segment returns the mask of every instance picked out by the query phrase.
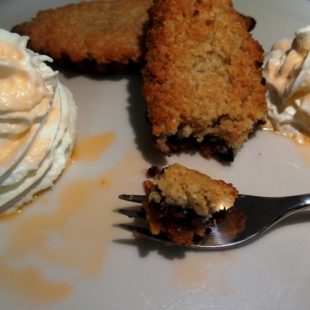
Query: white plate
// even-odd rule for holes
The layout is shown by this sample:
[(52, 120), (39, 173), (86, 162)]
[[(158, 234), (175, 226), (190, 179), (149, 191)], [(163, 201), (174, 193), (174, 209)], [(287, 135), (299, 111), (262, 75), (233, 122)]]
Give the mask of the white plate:
[[(243, 248), (221, 252), (192, 252), (144, 241), (135, 241), (130, 234), (117, 228), (112, 224), (129, 221), (112, 210), (127, 204), (118, 200), (117, 195), (121, 193), (141, 193), (144, 169), (153, 164), (167, 164), (166, 160), (151, 146), (149, 129), (144, 120), (145, 104), (140, 94), (140, 81), (139, 77), (113, 76), (102, 78), (93, 78), (77, 75), (60, 78), (72, 90), (79, 107), (79, 133), (80, 145), (92, 139), (96, 147), (81, 155), (98, 155), (98, 158), (78, 160), (68, 168), (53, 190), (42, 195), (20, 214), (0, 221), (0, 309), (7, 309), (171, 309), (309, 309), (310, 257), (310, 214), (305, 212), (279, 225), (262, 238)], [(178, 162), (234, 184), (241, 192), (262, 195), (286, 195), (310, 192), (310, 157), (309, 146), (299, 147), (289, 140), (268, 132), (260, 132), (246, 143), (231, 166), (224, 166), (212, 160), (207, 160), (198, 155), (184, 155), (167, 158), (168, 162)], [(310, 2), (305, 0), (239, 0), (234, 3), (240, 11), (256, 18), (257, 25), (253, 33), (267, 51), (278, 38), (292, 36), (295, 30), (310, 23)], [(63, 5), (68, 1), (12, 0), (1, 0), (0, 5), (0, 27), (10, 29), (13, 25), (31, 18), (40, 9)]]

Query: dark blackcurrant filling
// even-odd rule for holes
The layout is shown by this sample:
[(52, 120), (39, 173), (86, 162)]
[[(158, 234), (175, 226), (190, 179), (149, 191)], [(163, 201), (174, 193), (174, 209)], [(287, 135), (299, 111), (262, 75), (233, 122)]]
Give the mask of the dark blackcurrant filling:
[[(224, 220), (226, 213), (225, 209), (206, 216), (202, 216), (196, 213), (192, 206), (187, 206), (185, 207), (177, 205), (168, 204), (158, 187), (153, 185), (146, 189), (148, 193), (154, 192), (158, 193), (157, 197), (161, 198), (155, 202), (154, 200), (145, 202), (144, 207), (147, 215), (147, 219), (153, 234), (161, 234), (170, 240), (180, 244), (189, 245), (200, 242), (205, 236), (211, 232), (212, 227)], [(150, 170), (155, 174), (162, 173), (155, 167)]]
[(210, 151), (211, 154), (217, 157), (222, 161), (231, 162), (234, 160), (234, 152), (233, 148), (229, 147), (226, 142), (222, 139), (211, 135), (206, 135), (203, 140), (204, 141), (199, 142), (192, 136), (186, 138), (182, 138), (176, 135), (172, 135), (174, 136), (169, 136), (166, 143), (169, 148), (172, 152), (176, 152), (182, 149), (187, 148), (197, 148), (202, 150), (206, 148)]
[(191, 207), (183, 207), (172, 205), (167, 206), (166, 204), (152, 202), (148, 204), (148, 209), (151, 220), (161, 223), (162, 226), (167, 227), (171, 225), (177, 226), (189, 229), (195, 229), (199, 227), (207, 230), (215, 224), (219, 222), (223, 219), (225, 215), (225, 211), (218, 211), (213, 214), (212, 213), (212, 217), (207, 217), (198, 215)]
[(166, 205), (153, 202), (149, 204), (150, 211), (152, 212), (152, 218), (166, 224), (172, 223), (178, 225), (190, 227), (201, 225), (205, 225), (210, 221), (206, 217), (200, 216), (196, 214), (192, 208), (188, 207), (184, 208), (179, 206), (175, 206), (171, 205), (167, 206)]

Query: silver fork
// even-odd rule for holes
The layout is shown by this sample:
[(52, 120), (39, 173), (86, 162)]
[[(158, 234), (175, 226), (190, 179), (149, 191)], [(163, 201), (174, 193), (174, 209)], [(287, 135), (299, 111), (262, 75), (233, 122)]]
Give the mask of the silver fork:
[[(240, 246), (245, 244), (253, 240), (258, 237), (269, 229), (274, 225), (297, 211), (310, 207), (310, 194), (282, 197), (264, 197), (239, 194), (233, 207), (227, 210), (223, 220), (211, 228), (210, 232), (202, 239), (190, 246), (191, 248), (202, 249), (222, 249)], [(117, 211), (122, 214), (140, 220), (133, 224), (119, 224), (118, 226), (136, 234), (158, 241), (170, 244), (174, 244), (162, 234), (158, 235), (152, 235), (146, 222), (146, 214), (142, 207), (131, 207), (118, 209)], [(145, 198), (143, 195), (129, 195), (123, 194), (118, 197), (126, 201), (137, 203), (142, 203)]]

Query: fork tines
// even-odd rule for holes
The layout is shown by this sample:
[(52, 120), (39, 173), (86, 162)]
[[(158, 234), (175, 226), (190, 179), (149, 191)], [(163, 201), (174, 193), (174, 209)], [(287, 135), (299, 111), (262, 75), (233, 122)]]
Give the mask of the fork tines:
[[(130, 218), (134, 218), (134, 222), (131, 224), (124, 224), (122, 223), (114, 225), (132, 233), (136, 236), (141, 236), (145, 238), (154, 240), (168, 245), (177, 244), (171, 241), (165, 234), (161, 234), (155, 235), (150, 231), (149, 225), (147, 219), (147, 215), (145, 209), (141, 206), (132, 206), (130, 207), (120, 208), (116, 210), (120, 214), (128, 216)], [(133, 195), (123, 194), (118, 196), (119, 198), (126, 201), (138, 203), (142, 203), (146, 197), (145, 195)]]
[(119, 213), (123, 215), (125, 215), (131, 218), (141, 219), (145, 219), (146, 218), (146, 214), (145, 210), (141, 207), (127, 207), (125, 208), (120, 208), (116, 210)]
[[(117, 209), (116, 211), (121, 214), (125, 215), (131, 218), (141, 219), (145, 219), (146, 217), (146, 213), (144, 209), (140, 206), (141, 207), (128, 207)], [(138, 203), (142, 203), (146, 196), (142, 195), (137, 195), (121, 194), (123, 195), (119, 195), (119, 198), (126, 201)]]
[[(117, 224), (116, 226), (131, 232), (135, 235), (139, 235), (144, 237), (150, 239), (167, 243), (172, 243), (164, 236), (160, 235), (153, 235), (150, 230), (146, 218), (146, 212), (142, 206), (133, 206), (127, 207), (117, 209), (116, 211), (121, 214), (135, 219), (135, 222), (131, 224)], [(142, 203), (146, 196), (144, 195), (133, 195), (123, 194), (118, 196), (119, 198), (126, 201), (138, 203)]]
[(119, 194), (119, 199), (125, 200), (126, 201), (138, 203), (142, 203), (146, 196), (144, 195), (135, 195), (125, 194), (121, 194), (120, 196)]

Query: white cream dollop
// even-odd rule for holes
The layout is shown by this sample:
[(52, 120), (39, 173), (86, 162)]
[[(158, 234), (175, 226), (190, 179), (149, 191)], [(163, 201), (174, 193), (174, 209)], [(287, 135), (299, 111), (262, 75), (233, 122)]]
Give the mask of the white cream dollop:
[(45, 61), (53, 61), (48, 56), (40, 55), (26, 48), (28, 37), (22, 36), (0, 29), (0, 160), (0, 212), (15, 208), (32, 199), (34, 194), (46, 188), (50, 187), (64, 169), (73, 147), (76, 133), (76, 126), (77, 110), (71, 92), (59, 82), (58, 73), (45, 64)]
[(266, 80), (267, 88), (266, 96), (268, 107), (268, 115), (275, 130), (298, 141), (296, 142), (303, 143), (309, 140), (310, 134), (310, 25), (296, 31), (294, 41), (284, 39), (279, 41), (273, 45), (270, 52), (266, 54), (263, 67), (263, 73)]

